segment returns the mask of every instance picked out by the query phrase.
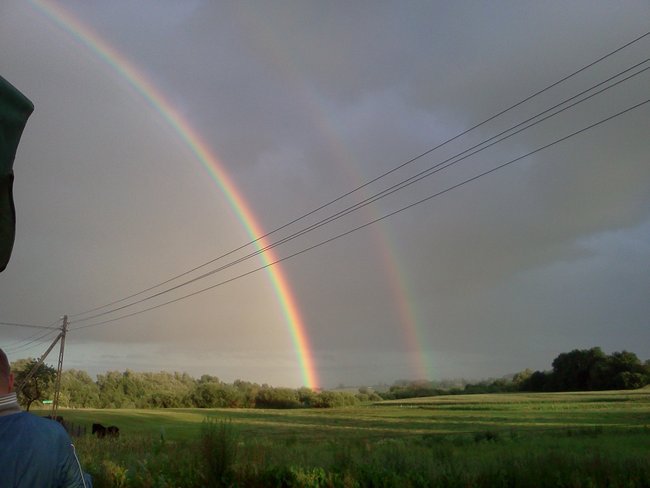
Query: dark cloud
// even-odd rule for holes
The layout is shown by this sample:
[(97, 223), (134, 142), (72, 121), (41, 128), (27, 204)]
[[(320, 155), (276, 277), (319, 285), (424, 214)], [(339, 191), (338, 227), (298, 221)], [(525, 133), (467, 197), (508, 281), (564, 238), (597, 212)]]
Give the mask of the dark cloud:
[[(266, 231), (274, 229), (445, 140), (644, 33), (650, 14), (645, 2), (496, 2), (433, 2), (223, 3), (197, 2), (61, 3), (149, 77), (215, 152)], [(306, 328), (324, 383), (389, 381), (424, 374), (439, 377), (500, 375), (528, 367), (545, 368), (561, 350), (599, 345), (608, 350), (630, 349), (647, 358), (647, 281), (650, 171), (647, 134), (647, 106), (452, 192), (282, 264), (305, 318)], [(15, 1), (2, 6), (0, 71), (34, 100), (36, 110), (25, 133), (16, 164), (19, 225), (14, 257), (0, 279), (2, 320), (43, 323), (120, 298), (195, 267), (251, 239), (221, 190), (165, 121), (113, 69), (27, 4)], [(300, 384), (302, 378), (283, 313), (265, 271), (137, 317), (71, 334), (70, 364), (97, 372), (105, 368), (173, 369), (282, 384)], [(532, 150), (643, 100), (648, 73), (384, 200), (277, 249), (277, 257), (288, 256)], [(331, 207), (336, 211), (433, 165), (646, 57), (648, 39), (512, 112)], [(258, 260), (182, 289), (191, 293), (261, 265)], [(25, 337), (3, 329), (2, 341)], [(322, 211), (303, 222), (308, 225), (329, 214)]]

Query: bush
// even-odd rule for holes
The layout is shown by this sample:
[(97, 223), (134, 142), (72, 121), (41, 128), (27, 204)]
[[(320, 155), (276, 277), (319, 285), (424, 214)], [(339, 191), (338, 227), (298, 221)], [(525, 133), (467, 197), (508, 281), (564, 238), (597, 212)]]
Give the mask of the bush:
[(300, 399), (298, 391), (287, 388), (271, 388), (269, 387), (260, 389), (257, 394), (255, 400), (255, 404), (257, 408), (277, 408), (281, 409), (298, 408), (303, 406)]
[(206, 419), (202, 425), (201, 438), (200, 442), (202, 457), (205, 467), (205, 475), (209, 486), (225, 486), (229, 485), (233, 474), (233, 470), (237, 455), (237, 436), (230, 422), (221, 421), (210, 419)]

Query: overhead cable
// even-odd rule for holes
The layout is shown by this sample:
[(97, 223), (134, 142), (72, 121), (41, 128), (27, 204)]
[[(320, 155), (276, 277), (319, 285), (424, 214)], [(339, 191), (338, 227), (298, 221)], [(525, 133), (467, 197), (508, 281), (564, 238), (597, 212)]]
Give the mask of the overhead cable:
[(0, 322), (0, 326), (5, 326), (18, 327), (27, 328), (48, 329), (59, 329), (57, 328), (52, 326), (48, 326), (29, 324), (22, 323), (6, 322)]
[(363, 224), (282, 258), (239, 275), (202, 289), (151, 307), (125, 315), (99, 322), (75, 327), (69, 330), (79, 330), (103, 325), (137, 315), (177, 302), (191, 297), (242, 278), (312, 250), (362, 229), (445, 194), (487, 175), (494, 173), (521, 160), (585, 132), (643, 106), (650, 103), (650, 98), (601, 120), (540, 147), (527, 153), (460, 182), (445, 189)]
[(148, 292), (216, 262), (266, 238), (294, 224), (364, 188), (414, 162), (424, 157), (514, 109), (570, 79), (645, 38), (650, 35), (650, 30), (564, 77), (503, 110), (495, 114), (420, 154), (408, 160), (330, 201), (236, 248), (182, 273), (135, 293), (103, 305), (70, 315), (71, 318), (82, 316), (114, 305)]
[[(196, 277), (136, 301), (71, 322), (71, 324), (87, 321), (119, 311), (158, 297), (213, 275), (247, 260), (343, 217), (409, 186), (425, 178), (433, 175), (478, 153), (553, 117), (610, 89), (626, 81), (647, 71), (650, 67), (642, 69), (550, 114), (554, 110), (608, 82), (648, 62), (649, 58), (563, 101), (487, 139), (412, 176), (322, 220), (266, 246)], [(544, 114), (549, 114), (544, 117), (538, 118)]]
[(61, 331), (57, 329), (49, 331), (37, 337), (32, 336), (33, 338), (26, 339), (22, 344), (20, 343), (14, 346), (11, 346), (5, 349), (5, 352), (9, 354), (14, 354), (18, 352), (25, 351), (33, 347), (32, 344), (48, 341), (50, 339), (45, 339)]

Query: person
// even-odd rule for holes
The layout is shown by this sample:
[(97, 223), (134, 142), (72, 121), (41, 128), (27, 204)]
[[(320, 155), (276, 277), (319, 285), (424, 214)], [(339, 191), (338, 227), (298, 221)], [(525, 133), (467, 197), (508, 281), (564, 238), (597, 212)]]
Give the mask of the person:
[(13, 165), (19, 141), (27, 121), (34, 109), (32, 102), (6, 80), (0, 76), (0, 272), (4, 270), (9, 260), (14, 242), (15, 232), (15, 213), (12, 190), (14, 177), (13, 172)]
[(14, 379), (6, 354), (0, 348), (0, 487), (90, 488), (90, 480), (84, 474), (72, 443), (63, 426), (56, 421), (36, 416), (28, 412), (21, 412), (14, 389)]
[[(6, 354), (0, 348), (0, 488), (91, 488), (91, 478), (84, 474), (68, 434), (58, 422), (39, 417), (20, 410), (14, 390), (14, 379)], [(7, 81), (0, 76), (0, 272), (6, 268), (10, 258), (14, 242), (16, 221), (12, 190), (13, 184), (13, 165), (18, 144), (27, 120), (34, 108), (33, 103)]]

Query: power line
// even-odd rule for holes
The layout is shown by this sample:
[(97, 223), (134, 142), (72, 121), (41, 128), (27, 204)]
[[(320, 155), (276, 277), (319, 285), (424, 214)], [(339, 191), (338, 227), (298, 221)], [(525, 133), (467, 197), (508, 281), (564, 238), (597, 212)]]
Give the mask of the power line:
[(408, 160), (330, 201), (294, 219), (287, 223), (236, 248), (191, 269), (140, 291), (122, 298), (88, 310), (70, 315), (70, 318), (82, 316), (100, 310), (141, 295), (200, 269), (233, 254), (274, 234), (300, 221), (364, 188), (422, 158), (506, 113), (520, 106), (534, 98), (577, 75), (650, 35), (650, 30), (614, 50), (606, 54), (546, 87), (530, 95), (518, 102), (480, 122), (424, 152)]
[(28, 349), (31, 344), (41, 341), (44, 338), (60, 330), (56, 325), (58, 321), (56, 321), (46, 326), (36, 326), (29, 324), (19, 324), (11, 322), (3, 322), (2, 325), (36, 328), (43, 330), (45, 329), (50, 331), (43, 334), (40, 331), (33, 334), (26, 338), (17, 340), (8, 346), (4, 348), (5, 352), (14, 353), (21, 350)]
[(135, 312), (122, 316), (96, 323), (73, 328), (70, 330), (79, 330), (102, 325), (147, 312), (191, 297), (247, 276), (302, 254), (367, 227), (409, 209), (452, 191), (471, 182), (509, 166), (525, 158), (569, 139), (636, 109), (650, 102), (650, 98), (617, 113), (549, 143), (518, 157), (508, 161), (438, 192), (373, 220), (299, 251), (285, 257), (229, 279), (175, 299)]
[(361, 201), (303, 229), (255, 251), (203, 274), (179, 284), (125, 305), (92, 315), (72, 322), (77, 323), (107, 315), (134, 306), (208, 277), (258, 255), (268, 250), (285, 243), (334, 221), (379, 200), (466, 159), (500, 142), (549, 119), (614, 87), (626, 81), (647, 71), (650, 67), (644, 68), (593, 93), (542, 118), (538, 118), (610, 81), (650, 61), (648, 58), (573, 96), (536, 115), (525, 120), (463, 151)]
[[(237, 260), (171, 289), (172, 290), (203, 278), (262, 253), (277, 246), (325, 225), (411, 185), (412, 184), (445, 169), (519, 133), (583, 102), (597, 95), (650, 69), (649, 67), (639, 71), (554, 113), (505, 136), (489, 144), (485, 144), (527, 123), (608, 81), (613, 79), (628, 71), (649, 61), (649, 58), (598, 84), (528, 119), (513, 126), (508, 129), (430, 167), (363, 200), (301, 230), (254, 252), (242, 257)], [(469, 152), (481, 146), (477, 151)]]
[(39, 342), (43, 342), (48, 340), (47, 337), (50, 337), (54, 334), (59, 332), (59, 328), (54, 330), (50, 331), (43, 334), (30, 340), (30, 338), (26, 339), (24, 344), (19, 344), (13, 347), (9, 347), (4, 351), (9, 354), (14, 354), (17, 352), (25, 351), (33, 347), (32, 344)]
[(48, 329), (57, 329), (56, 327), (39, 325), (27, 324), (22, 323), (4, 322), (0, 322), (0, 326), (7, 326), (20, 327), (27, 328)]

